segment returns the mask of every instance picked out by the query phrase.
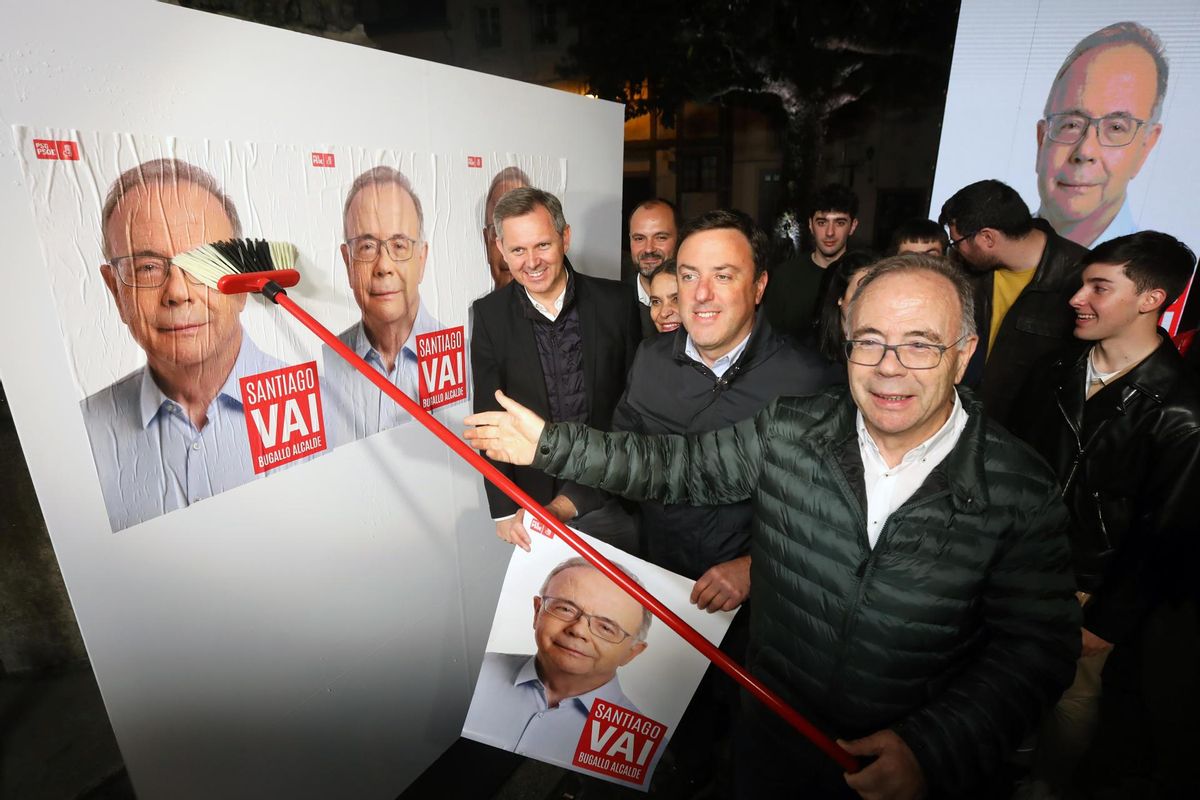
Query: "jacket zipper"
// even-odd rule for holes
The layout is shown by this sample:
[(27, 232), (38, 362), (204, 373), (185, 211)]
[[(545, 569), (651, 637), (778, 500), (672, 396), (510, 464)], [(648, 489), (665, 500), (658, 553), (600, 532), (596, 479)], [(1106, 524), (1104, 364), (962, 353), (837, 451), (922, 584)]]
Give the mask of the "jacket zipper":
[(855, 570), (856, 582), (853, 602), (847, 606), (839, 633), (837, 654), (833, 664), (833, 672), (828, 689), (831, 707), (835, 707), (840, 700), (847, 647), (851, 631), (868, 584), (877, 562), (877, 556), (885, 547), (899, 515), (949, 495), (949, 490), (938, 491), (913, 503), (911, 498), (890, 514), (873, 548), (866, 533), (865, 517), (861, 513), (861, 507), (850, 491), (848, 483), (838, 468), (833, 471), (844, 493), (854, 500), (853, 506), (859, 513), (861, 537), (860, 546), (865, 545), (867, 554)]

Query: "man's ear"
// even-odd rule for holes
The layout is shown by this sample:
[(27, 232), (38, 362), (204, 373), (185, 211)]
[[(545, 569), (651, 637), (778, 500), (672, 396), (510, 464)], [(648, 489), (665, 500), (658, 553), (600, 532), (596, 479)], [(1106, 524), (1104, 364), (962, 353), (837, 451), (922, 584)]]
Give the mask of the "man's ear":
[(1135, 168), (1132, 173), (1130, 179), (1136, 177), (1161, 135), (1162, 127), (1162, 123), (1155, 123), (1148, 131), (1144, 142), (1137, 156), (1137, 160)]
[(769, 274), (767, 270), (764, 270), (755, 280), (755, 305), (758, 306), (762, 301), (769, 278)]
[(643, 641), (638, 641), (631, 647), (629, 652), (624, 656), (619, 665), (620, 666), (624, 666), (633, 660), (638, 655), (646, 649), (647, 643)]
[(1039, 120), (1036, 125), (1036, 130), (1035, 134), (1037, 147), (1039, 152), (1045, 139), (1046, 129), (1046, 124), (1045, 120)]
[(999, 243), (999, 233), (994, 229), (984, 227), (974, 237), (977, 242), (981, 242), (986, 248), (993, 248)]
[(119, 292), (119, 279), (114, 270), (113, 266), (107, 263), (102, 263), (99, 268), (101, 275), (106, 286), (112, 297), (119, 315), (123, 322), (128, 325), (130, 321), (127, 317)]
[(420, 259), (418, 275), (418, 284), (422, 283), (427, 260), (429, 247), (428, 242), (422, 242), (419, 258)]
[(571, 237), (571, 229), (569, 224), (565, 226), (562, 236), (563, 248), (564, 255), (569, 252)]
[(960, 383), (964, 376), (968, 365), (979, 343), (979, 338), (976, 334), (966, 340), (961, 349), (954, 382), (956, 384)]
[(848, 237), (853, 235), (858, 227), (859, 221), (857, 218), (851, 219), (849, 230)]
[(540, 613), (542, 599), (538, 596), (534, 596), (533, 601), (534, 613), (533, 626), (536, 630), (537, 619)]
[(1164, 289), (1160, 288), (1152, 288), (1142, 293), (1139, 298), (1138, 303), (1138, 309), (1140, 313), (1160, 313), (1165, 310), (1166, 302), (1166, 294)]
[(347, 272), (348, 279), (350, 277), (351, 263), (350, 253), (348, 244), (344, 243), (340, 245), (340, 250)]

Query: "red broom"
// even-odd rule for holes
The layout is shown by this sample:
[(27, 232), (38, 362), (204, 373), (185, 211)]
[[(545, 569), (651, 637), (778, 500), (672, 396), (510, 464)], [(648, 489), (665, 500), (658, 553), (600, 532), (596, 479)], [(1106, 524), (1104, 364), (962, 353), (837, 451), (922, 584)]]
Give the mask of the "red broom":
[(472, 448), (347, 347), (335, 335), (290, 299), (284, 288), (296, 285), (301, 277), (295, 269), (298, 248), (291, 244), (261, 240), (237, 239), (204, 245), (174, 257), (172, 262), (208, 286), (225, 294), (259, 293), (284, 308), (498, 488), (548, 528), (711, 661), (849, 772), (857, 772), (861, 766), (854, 758), (709, 641), (557, 519)]

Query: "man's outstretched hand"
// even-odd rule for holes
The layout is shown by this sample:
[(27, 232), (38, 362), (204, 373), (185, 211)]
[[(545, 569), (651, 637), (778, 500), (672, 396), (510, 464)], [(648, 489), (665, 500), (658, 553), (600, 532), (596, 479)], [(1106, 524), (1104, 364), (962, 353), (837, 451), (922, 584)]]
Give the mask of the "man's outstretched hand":
[(463, 436), (474, 447), (482, 451), (492, 460), (527, 466), (532, 463), (538, 442), (546, 422), (536, 414), (513, 400), (498, 390), (494, 395), (505, 411), (480, 412), (466, 417), (463, 423), (471, 427), (464, 431)]

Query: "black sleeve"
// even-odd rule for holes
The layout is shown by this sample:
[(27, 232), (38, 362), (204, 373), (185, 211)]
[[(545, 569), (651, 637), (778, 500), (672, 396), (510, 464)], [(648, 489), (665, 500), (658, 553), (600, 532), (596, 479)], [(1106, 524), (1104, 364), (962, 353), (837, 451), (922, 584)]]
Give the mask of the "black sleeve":
[[(473, 319), (473, 328), (471, 334), (471, 358), (475, 412), (502, 410), (495, 397), (495, 392), (501, 388), (501, 372), (492, 336), (488, 328), (485, 315), (477, 302)], [(518, 506), (489, 481), (484, 480), (490, 514), (493, 519), (506, 517), (516, 513)], [(514, 480), (514, 467), (510, 464), (488, 460), (507, 477)]]

